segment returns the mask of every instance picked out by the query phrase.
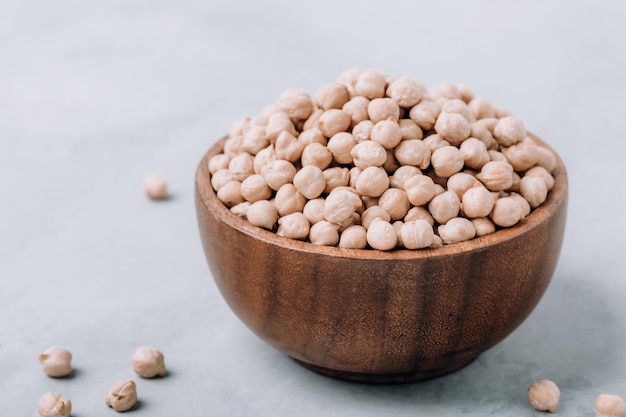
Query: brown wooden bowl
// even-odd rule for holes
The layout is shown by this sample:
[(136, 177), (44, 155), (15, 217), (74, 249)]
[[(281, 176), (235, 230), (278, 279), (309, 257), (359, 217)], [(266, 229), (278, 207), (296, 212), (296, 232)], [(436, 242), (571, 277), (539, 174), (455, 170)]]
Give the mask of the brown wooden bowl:
[(224, 298), (239, 318), (262, 339), (308, 368), (329, 376), (355, 381), (383, 383), (413, 381), (447, 374), (469, 364), (484, 351), (501, 341), (523, 322), (539, 302), (551, 279), (560, 253), (566, 220), (568, 180), (565, 168), (559, 157), (554, 186), (546, 202), (515, 226), (483, 237), (434, 249), (382, 251), (369, 249), (355, 250), (321, 246), (282, 237), (253, 225), (231, 213), (218, 199), (211, 187), (207, 160), (223, 150), (224, 138), (212, 147), (199, 163), (196, 176), (196, 206), (201, 238), (211, 272)]

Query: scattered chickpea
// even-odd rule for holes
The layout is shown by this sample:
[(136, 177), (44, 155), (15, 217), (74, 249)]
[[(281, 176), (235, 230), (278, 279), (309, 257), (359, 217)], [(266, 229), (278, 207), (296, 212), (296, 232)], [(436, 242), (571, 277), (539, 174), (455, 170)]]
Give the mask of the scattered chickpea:
[(129, 380), (118, 380), (109, 390), (105, 398), (105, 404), (112, 408), (118, 412), (122, 412), (130, 410), (137, 402), (137, 394), (135, 381)]
[(38, 404), (38, 412), (41, 417), (68, 417), (71, 415), (72, 405), (71, 401), (66, 397), (57, 393), (45, 393), (40, 398)]
[(166, 375), (166, 372), (163, 353), (159, 350), (155, 348), (147, 346), (143, 346), (136, 349), (131, 358), (131, 365), (134, 371), (142, 378), (152, 378), (158, 376), (162, 377)]
[(167, 184), (166, 180), (162, 177), (158, 175), (150, 175), (145, 179), (144, 184), (144, 189), (147, 196), (151, 199), (156, 200), (160, 200), (167, 199), (168, 195), (167, 188)]
[(622, 417), (625, 412), (625, 407), (624, 400), (620, 396), (612, 394), (602, 394), (597, 396), (594, 403), (594, 409), (596, 417)]
[(71, 366), (72, 355), (70, 351), (64, 348), (55, 346), (49, 348), (38, 356), (38, 358), (43, 370), (48, 376), (55, 377), (63, 377), (72, 373), (72, 364)]
[(560, 395), (560, 391), (557, 385), (553, 381), (547, 380), (542, 380), (532, 384), (528, 389), (528, 398), (531, 405), (534, 408), (539, 411), (547, 411), (553, 414), (556, 410), (559, 402)]

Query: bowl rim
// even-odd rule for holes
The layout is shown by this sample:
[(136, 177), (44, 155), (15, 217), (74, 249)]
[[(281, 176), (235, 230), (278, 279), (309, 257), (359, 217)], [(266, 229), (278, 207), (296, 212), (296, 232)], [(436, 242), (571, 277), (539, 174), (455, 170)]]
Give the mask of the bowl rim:
[(568, 178), (566, 169), (558, 153), (544, 141), (528, 131), (529, 136), (541, 146), (546, 148), (553, 153), (556, 159), (556, 167), (553, 173), (555, 181), (553, 188), (549, 191), (547, 199), (527, 216), (512, 227), (499, 229), (494, 233), (464, 241), (435, 248), (415, 249), (396, 249), (385, 251), (370, 248), (362, 249), (352, 249), (335, 246), (324, 246), (280, 236), (273, 232), (251, 224), (246, 220), (232, 213), (218, 198), (210, 183), (210, 174), (208, 168), (208, 162), (211, 157), (221, 152), (228, 135), (224, 136), (212, 145), (199, 162), (196, 173), (196, 196), (204, 209), (213, 212), (215, 218), (237, 231), (251, 237), (282, 248), (297, 252), (313, 253), (319, 255), (332, 257), (368, 260), (388, 260), (436, 258), (462, 254), (481, 250), (494, 245), (517, 238), (532, 229), (538, 227), (551, 218), (561, 205), (566, 203), (567, 198)]

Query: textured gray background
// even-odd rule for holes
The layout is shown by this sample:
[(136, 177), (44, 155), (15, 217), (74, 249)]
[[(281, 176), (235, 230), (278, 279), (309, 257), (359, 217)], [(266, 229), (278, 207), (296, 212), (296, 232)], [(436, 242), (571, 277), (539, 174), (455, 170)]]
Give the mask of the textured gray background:
[[(541, 415), (526, 404), (526, 387), (536, 379), (553, 378), (562, 388), (560, 415), (591, 415), (595, 396), (606, 391), (626, 396), (624, 240), (626, 201), (622, 179), (626, 129), (626, 5), (618, 1), (436, 2), (311, 1), (303, 4), (285, 1), (243, 2), (139, 0), (0, 1), (0, 416), (35, 416), (38, 397), (46, 391), (59, 391), (73, 399), (75, 417), (115, 415), (102, 401), (107, 388), (118, 378), (134, 377), (127, 360), (138, 345), (153, 344), (164, 351), (171, 375), (159, 381), (138, 380), (140, 404), (132, 416), (430, 416)], [(510, 109), (560, 153), (569, 170), (571, 190), (567, 231), (561, 259), (552, 283), (536, 311), (512, 335), (463, 370), (443, 378), (400, 386), (367, 386), (332, 380), (305, 370), (260, 341), (236, 319), (218, 293), (206, 266), (197, 233), (193, 197), (194, 170), (202, 154), (240, 117), (255, 115), (288, 87), (300, 87), (312, 92), (350, 67), (379, 68), (391, 74), (408, 75), (432, 87), (444, 81), (464, 83), (496, 105)], [(54, 343), (72, 350), (76, 372), (72, 379), (52, 380), (41, 373), (36, 355)], [(174, 198), (154, 204), (142, 196), (142, 180), (153, 171), (167, 176)]]

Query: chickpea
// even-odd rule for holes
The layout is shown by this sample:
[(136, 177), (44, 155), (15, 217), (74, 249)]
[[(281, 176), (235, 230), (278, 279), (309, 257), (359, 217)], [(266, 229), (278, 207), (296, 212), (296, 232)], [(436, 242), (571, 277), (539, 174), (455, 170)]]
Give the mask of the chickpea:
[(471, 128), (467, 119), (458, 113), (451, 113), (442, 111), (438, 117), (434, 127), (436, 133), (441, 135), (442, 138), (446, 140), (452, 145), (458, 146), (466, 139), (470, 136)]
[(295, 136), (285, 130), (284, 132), (281, 132), (276, 140), (275, 147), (275, 153), (277, 158), (285, 160), (294, 163), (299, 160), (302, 154), (305, 145), (300, 141)]
[(230, 137), (225, 141), (224, 146), (224, 153), (231, 158), (243, 152), (243, 135), (236, 135)]
[(368, 108), (370, 100), (365, 97), (361, 96), (356, 96), (351, 99), (343, 105), (341, 109), (345, 112), (350, 115), (351, 119), (351, 124), (353, 127), (363, 121), (369, 120)]
[(230, 127), (228, 132), (228, 136), (238, 136), (243, 135), (245, 125), (250, 123), (250, 118), (248, 117), (246, 118), (240, 119), (235, 121)]
[(399, 125), (396, 121), (390, 120), (383, 120), (376, 123), (375, 124), (371, 132), (371, 140), (380, 144), (386, 149), (392, 149), (399, 144), (402, 138)]
[(529, 203), (532, 208), (535, 208), (542, 204), (547, 198), (548, 190), (544, 179), (539, 177), (526, 176), (520, 180), (520, 193)]
[(267, 138), (265, 132), (265, 126), (256, 126), (251, 128), (244, 134), (243, 139), (242, 146), (243, 150), (253, 155), (255, 155), (261, 150), (268, 146), (270, 142)]
[(340, 164), (348, 164), (352, 163), (353, 159), (351, 153), (352, 148), (356, 145), (356, 141), (351, 133), (345, 132), (340, 132), (332, 136), (328, 141), (327, 148), (332, 154), (335, 161)]
[(555, 154), (551, 150), (546, 148), (542, 146), (537, 147), (538, 158), (537, 165), (538, 165), (544, 168), (550, 173), (554, 173), (557, 166), (557, 158)]
[(341, 109), (350, 98), (350, 95), (346, 86), (340, 83), (331, 83), (325, 85), (318, 90), (314, 96), (313, 100), (316, 105), (323, 110), (336, 109)]
[(331, 152), (327, 147), (322, 145), (318, 143), (312, 143), (304, 147), (301, 157), (301, 162), (303, 166), (314, 165), (323, 170), (327, 168), (330, 164), (332, 162), (333, 156)]
[(257, 174), (253, 174), (245, 179), (241, 184), (240, 189), (241, 194), (243, 198), (247, 201), (251, 202), (255, 202), (261, 200), (265, 200), (270, 198), (272, 194), (272, 190), (267, 184), (261, 175)]
[(375, 124), (381, 121), (391, 119), (397, 122), (400, 116), (400, 109), (397, 102), (392, 99), (388, 98), (377, 98), (370, 101), (367, 108), (369, 119)]
[(422, 94), (424, 90), (424, 86), (408, 77), (399, 77), (389, 83), (386, 91), (386, 95), (396, 101), (401, 106), (407, 108), (415, 106), (422, 98)]
[(314, 224), (320, 221), (325, 220), (324, 214), (325, 198), (317, 198), (307, 201), (303, 209), (303, 213), (308, 220), (309, 220), (310, 224)]
[(352, 167), (349, 171), (350, 172), (350, 176), (348, 185), (353, 188), (356, 189), (356, 182), (358, 178), (358, 177), (362, 171), (360, 168), (356, 167)]
[(299, 89), (291, 88), (280, 94), (278, 105), (281, 110), (288, 115), (291, 120), (295, 121), (307, 119), (311, 114), (313, 110), (313, 103), (309, 95), (306, 91)]
[[(515, 192), (512, 192), (507, 196), (515, 200), (519, 205), (522, 211), (522, 219), (529, 215), (532, 209), (528, 201), (523, 197), (519, 194)], [(497, 197), (494, 201), (494, 204), (496, 200), (497, 202)]]
[(470, 219), (476, 230), (476, 236), (479, 237), (487, 235), (495, 232), (496, 228), (495, 224), (487, 217), (478, 217)]
[(298, 191), (294, 185), (290, 183), (285, 183), (276, 193), (274, 203), (279, 215), (282, 216), (296, 212), (302, 212), (306, 201), (305, 197)]
[(337, 79), (337, 82), (344, 84), (347, 88), (351, 96), (357, 95), (356, 94), (353, 87), (357, 79), (360, 74), (359, 70), (355, 68), (350, 68), (340, 73)]
[(421, 169), (425, 169), (429, 167), (431, 158), (431, 151), (428, 145), (423, 141), (419, 139), (409, 139), (401, 141), (395, 148), (394, 153), (397, 160), (403, 165), (409, 165), (417, 167)]
[(489, 191), (480, 183), (476, 183), (475, 185), (462, 194), (462, 209), (466, 217), (473, 218), (487, 217), (492, 211), (495, 203)]
[(382, 167), (387, 173), (389, 175), (390, 175), (397, 170), (400, 166), (394, 155), (394, 153), (392, 149), (387, 149), (386, 152), (386, 159)]
[(452, 191), (447, 191), (435, 196), (428, 204), (428, 208), (433, 218), (440, 224), (444, 224), (459, 214), (460, 206), (460, 201), (457, 195)]
[(254, 157), (253, 169), (255, 174), (261, 174), (264, 167), (272, 161), (277, 160), (275, 149), (273, 143), (268, 146), (257, 153)]
[(155, 348), (147, 346), (143, 346), (138, 348), (137, 348), (131, 357), (131, 365), (134, 371), (142, 378), (153, 378), (157, 376), (162, 377), (166, 375), (166, 371), (163, 352)]
[(317, 123), (317, 127), (322, 134), (328, 138), (331, 137), (337, 133), (346, 131), (350, 127), (352, 119), (350, 115), (342, 110), (336, 109), (328, 109), (320, 117)]
[(364, 227), (359, 225), (354, 225), (345, 229), (341, 234), (338, 246), (343, 248), (356, 249), (362, 249), (366, 248), (367, 244), (367, 233)]
[(248, 200), (238, 204), (230, 208), (230, 211), (237, 216), (242, 218), (246, 218), (247, 216), (247, 212), (251, 204)]
[(42, 369), (47, 375), (55, 378), (62, 377), (72, 374), (72, 364), (71, 366), (72, 355), (70, 351), (64, 348), (55, 346), (49, 348), (38, 356)]
[(337, 188), (328, 195), (325, 201), (323, 211), (324, 218), (331, 223), (340, 224), (344, 222), (351, 217), (354, 212), (362, 207), (362, 202), (359, 196), (345, 188)]
[(447, 178), (460, 171), (464, 165), (464, 160), (463, 156), (458, 148), (454, 146), (444, 146), (432, 152), (431, 159), (431, 164), (433, 167), (436, 175), (442, 178)]
[(537, 147), (531, 140), (523, 140), (507, 148), (502, 148), (501, 152), (502, 152), (513, 167), (515, 171), (525, 171), (536, 165), (539, 158), (539, 154), (537, 151)]
[(129, 410), (137, 403), (137, 394), (135, 381), (129, 380), (118, 380), (109, 390), (105, 398), (106, 405), (113, 408), (115, 411), (122, 412)]
[(40, 398), (38, 404), (38, 412), (41, 417), (70, 417), (72, 409), (72, 404), (69, 398), (57, 393), (45, 393)]
[(433, 101), (429, 100), (423, 100), (411, 108), (409, 112), (409, 117), (422, 129), (426, 131), (431, 130), (434, 126), (441, 111), (441, 109), (439, 105)]
[(398, 220), (404, 218), (410, 207), (410, 204), (406, 192), (397, 188), (389, 188), (380, 196), (378, 205), (390, 214), (391, 220)]
[(415, 122), (410, 119), (399, 119), (398, 123), (402, 137), (402, 140), (417, 139), (423, 139), (423, 133), (421, 129)]
[(282, 187), (285, 184), (292, 182), (297, 170), (292, 163), (284, 160), (276, 160), (271, 162), (262, 168), (261, 175), (270, 188), (276, 191)]
[(223, 154), (217, 154), (210, 158), (208, 164), (208, 168), (211, 175), (215, 174), (219, 170), (223, 169), (227, 169), (230, 161), (230, 156)]
[(491, 118), (495, 117), (495, 110), (493, 106), (485, 99), (481, 97), (474, 97), (468, 104), (469, 107), (476, 119)]
[(451, 99), (444, 102), (441, 106), (441, 111), (447, 113), (457, 113), (461, 115), (470, 123), (476, 121), (476, 119), (473, 113), (467, 104), (463, 100), (459, 99)]
[(418, 249), (430, 247), (434, 241), (434, 233), (432, 225), (428, 223), (428, 221), (421, 219), (405, 222), (400, 229), (400, 234), (403, 246), (408, 249)]
[(233, 180), (232, 175), (228, 169), (221, 169), (211, 176), (211, 183), (213, 190), (217, 191), (227, 183)]
[(438, 232), (444, 243), (445, 244), (451, 244), (466, 241), (474, 238), (476, 234), (475, 228), (471, 221), (462, 217), (454, 217), (438, 227)]
[(358, 143), (352, 148), (351, 153), (355, 167), (364, 170), (369, 167), (380, 167), (387, 161), (387, 153), (384, 147), (377, 142), (370, 140)]
[(382, 167), (371, 166), (364, 169), (357, 178), (356, 185), (356, 189), (361, 196), (379, 197), (383, 192), (389, 188), (389, 178), (386, 172)]
[(497, 225), (501, 227), (511, 227), (518, 223), (523, 217), (523, 213), (519, 203), (514, 198), (508, 197), (500, 198), (495, 202), (492, 212), (490, 216), (492, 221)]
[(280, 111), (273, 114), (268, 118), (268, 122), (265, 128), (266, 139), (272, 143), (274, 143), (278, 137), (281, 132), (286, 131), (290, 133), (295, 136), (297, 133), (294, 125), (291, 119), (286, 113)]
[(625, 406), (624, 401), (620, 396), (611, 394), (602, 394), (597, 396), (594, 402), (594, 411), (596, 417), (620, 417), (624, 415), (625, 410)]
[(470, 132), (470, 136), (479, 140), (485, 144), (485, 146), (488, 150), (492, 149), (494, 150), (499, 147), (491, 132), (487, 127), (487, 123), (485, 123), (485, 118), (477, 121), (470, 124), (471, 131)]
[(375, 218), (372, 222), (367, 230), (367, 234), (366, 235), (368, 244), (374, 249), (386, 251), (386, 250), (390, 250), (396, 247), (398, 240), (398, 235), (393, 225), (379, 218)]
[(253, 156), (247, 153), (242, 153), (230, 159), (228, 168), (231, 174), (233, 179), (241, 182), (246, 178), (254, 173), (254, 160)]
[(282, 217), (278, 219), (278, 228), (276, 234), (282, 236), (293, 239), (300, 240), (306, 239), (309, 234), (310, 228), (310, 223), (304, 214), (299, 212), (295, 212)]
[(244, 199), (241, 193), (241, 182), (235, 180), (231, 180), (222, 186), (217, 192), (217, 196), (220, 201), (225, 204), (229, 208), (244, 201)]
[(436, 134), (431, 134), (424, 138), (423, 142), (428, 145), (430, 150), (431, 150), (431, 153), (440, 148), (447, 146), (451, 146), (449, 142), (443, 139), (440, 135)]
[(417, 220), (422, 220), (426, 221), (429, 225), (434, 226), (435, 220), (427, 209), (418, 205), (417, 207), (411, 207), (407, 213), (404, 218), (404, 222), (406, 223)]
[(404, 189), (410, 202), (414, 206), (421, 206), (426, 204), (431, 201), (436, 194), (435, 185), (431, 177), (419, 174), (420, 175), (415, 175), (405, 180), (404, 185)]
[(444, 82), (429, 91), (429, 95), (433, 100), (438, 98), (453, 99), (461, 99), (461, 93), (457, 85), (450, 82)]
[(322, 170), (316, 166), (312, 165), (305, 165), (295, 175), (293, 179), (293, 184), (299, 193), (308, 199), (313, 199), (319, 197), (323, 192), (326, 186), (326, 181)]
[(353, 136), (358, 144), (365, 141), (369, 141), (371, 138), (371, 131), (373, 130), (374, 124), (369, 120), (363, 120), (353, 127), (352, 132)]
[(323, 220), (314, 224), (310, 227), (309, 236), (309, 241), (314, 244), (318, 245), (331, 246), (336, 246), (339, 241), (339, 234), (338, 230), (339, 226), (325, 220)]
[[(455, 192), (460, 199), (462, 198), (466, 191), (470, 189), (478, 183), (478, 180), (473, 176), (465, 172), (459, 172), (449, 177), (447, 181), (447, 189)], [(489, 191), (486, 192), (489, 193)]]
[(359, 74), (352, 84), (354, 91), (354, 95), (364, 96), (371, 100), (384, 97), (386, 85), (386, 76), (377, 70), (369, 70)]
[(248, 208), (246, 215), (248, 221), (252, 224), (256, 226), (271, 230), (273, 229), (278, 219), (278, 212), (275, 205), (269, 200), (261, 200), (251, 204)]
[(391, 217), (387, 211), (378, 205), (372, 205), (366, 209), (363, 213), (361, 217), (361, 225), (366, 229), (368, 229), (373, 221), (378, 218), (383, 220), (387, 222), (391, 222)]
[(298, 137), (298, 141), (302, 143), (305, 147), (312, 143), (318, 143), (324, 146), (328, 145), (327, 144), (327, 139), (319, 130), (315, 128), (310, 128), (312, 129), (307, 129), (302, 131)]
[(545, 183), (548, 190), (552, 189), (555, 181), (553, 176), (542, 166), (535, 166), (525, 172), (524, 177), (539, 177), (543, 179)]
[(491, 191), (502, 191), (510, 188), (513, 184), (513, 167), (508, 162), (498, 161), (490, 161), (483, 166), (476, 177)]
[(390, 178), (390, 187), (397, 188), (404, 190), (404, 182), (409, 178), (415, 175), (422, 175), (421, 171), (417, 167), (410, 165), (402, 165), (393, 172), (393, 174)]
[(474, 169), (480, 169), (486, 163), (490, 161), (490, 156), (485, 143), (478, 139), (471, 137), (461, 143), (459, 149), (463, 157), (465, 166)]
[(349, 169), (344, 167), (335, 167), (331, 168), (328, 168), (322, 172), (325, 178), (326, 186), (323, 193), (329, 194), (335, 188), (348, 185), (350, 177)]
[(547, 411), (551, 413), (555, 412), (559, 403), (560, 391), (557, 385), (553, 381), (547, 380), (542, 380), (532, 384), (528, 389), (528, 398), (531, 405), (538, 411)]
[(520, 119), (513, 116), (507, 116), (499, 119), (493, 130), (493, 135), (499, 144), (504, 147), (509, 147), (525, 139), (527, 135), (527, 133), (523, 123)]

